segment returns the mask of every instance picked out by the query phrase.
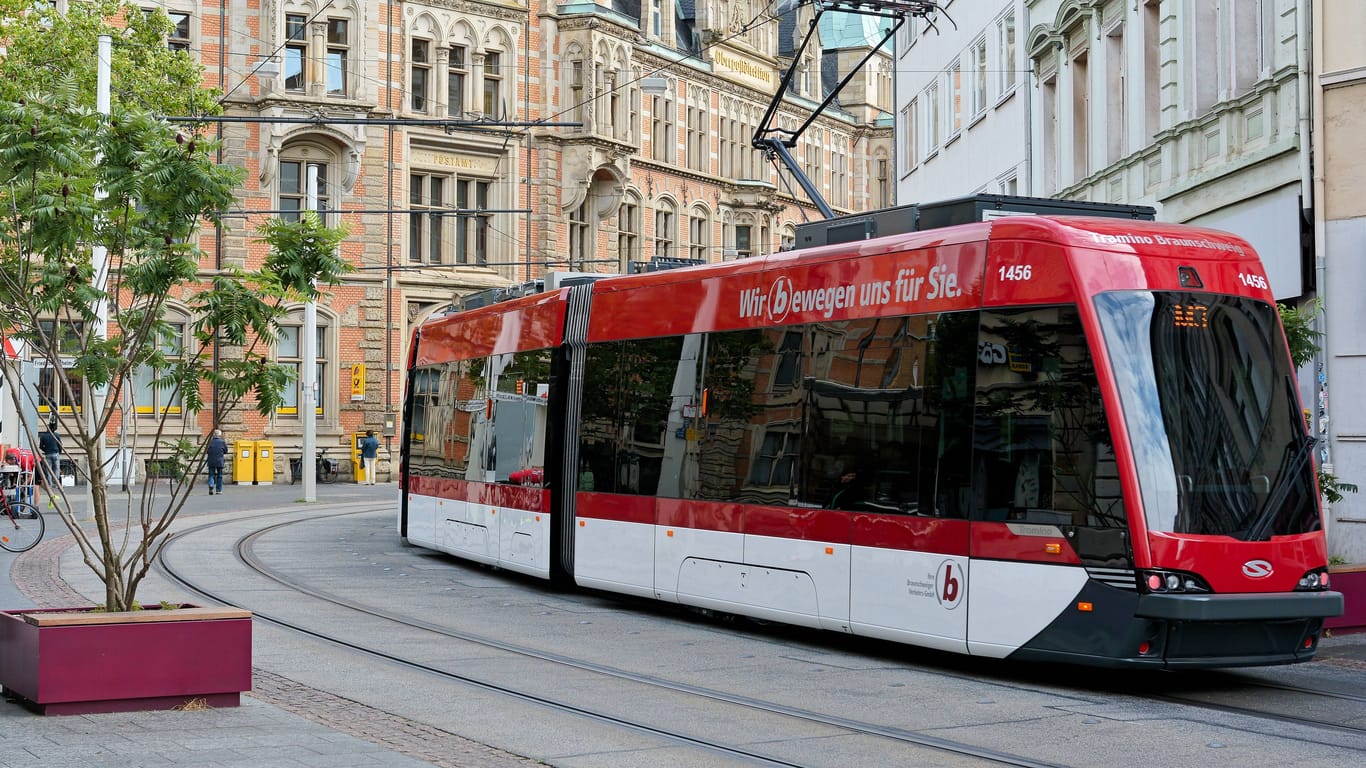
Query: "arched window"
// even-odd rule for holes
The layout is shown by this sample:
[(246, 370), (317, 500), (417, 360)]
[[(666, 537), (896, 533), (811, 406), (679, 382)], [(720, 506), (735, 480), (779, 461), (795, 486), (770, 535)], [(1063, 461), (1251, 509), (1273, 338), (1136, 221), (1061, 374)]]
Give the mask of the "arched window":
[(324, 144), (313, 141), (296, 141), (286, 145), (280, 152), (276, 207), (281, 218), (290, 221), (298, 221), (299, 212), (307, 209), (308, 183), (308, 172), (310, 168), (317, 168), (317, 210), (322, 211), (335, 210), (340, 193), (340, 175), (334, 150)]
[(584, 201), (570, 212), (568, 221), (569, 235), (569, 269), (587, 269), (587, 260), (594, 256), (593, 241), (593, 227), (590, 201), (594, 199), (591, 193), (585, 197)]
[(354, 58), (350, 53), (359, 43), (355, 36), (358, 32), (357, 9), (352, 2), (330, 3), (323, 12), (315, 12), (309, 3), (287, 2), (283, 16), (284, 64), (283, 74), (285, 90), (335, 98), (354, 98), (357, 81)]
[(655, 211), (654, 241), (653, 258), (660, 259), (669, 259), (676, 258), (675, 247), (677, 238), (676, 231), (676, 208), (673, 202), (667, 199), (662, 199), (656, 202)]
[(617, 245), (621, 274), (630, 273), (631, 263), (641, 259), (640, 248), (640, 224), (641, 209), (639, 196), (633, 192), (627, 192), (618, 210)]
[(702, 205), (692, 207), (689, 223), (689, 258), (705, 263), (709, 261), (711, 238), (711, 227), (708, 212)]

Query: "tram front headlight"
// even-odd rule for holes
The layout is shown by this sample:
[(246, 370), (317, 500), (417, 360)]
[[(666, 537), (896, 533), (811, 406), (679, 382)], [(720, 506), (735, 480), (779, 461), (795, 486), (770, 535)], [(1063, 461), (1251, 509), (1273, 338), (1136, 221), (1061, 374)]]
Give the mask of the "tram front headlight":
[(1151, 593), (1172, 594), (1195, 593), (1207, 593), (1212, 592), (1207, 584), (1197, 575), (1184, 572), (1152, 569), (1141, 572), (1141, 584)]
[(1328, 589), (1329, 585), (1329, 575), (1326, 568), (1319, 568), (1308, 571), (1299, 579), (1296, 587), (1296, 591), (1323, 591)]

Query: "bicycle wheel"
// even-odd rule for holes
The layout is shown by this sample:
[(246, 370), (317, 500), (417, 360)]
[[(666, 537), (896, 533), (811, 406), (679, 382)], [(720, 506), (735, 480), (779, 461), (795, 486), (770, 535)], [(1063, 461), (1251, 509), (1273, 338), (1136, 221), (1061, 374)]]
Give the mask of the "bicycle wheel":
[(36, 507), (24, 502), (13, 502), (6, 505), (7, 509), (4, 514), (0, 514), (0, 547), (12, 552), (23, 552), (35, 546), (42, 538), (45, 528), (45, 519)]
[(335, 481), (338, 476), (331, 460), (324, 460), (320, 463), (319, 470), (319, 475), (318, 480), (323, 483), (331, 483)]

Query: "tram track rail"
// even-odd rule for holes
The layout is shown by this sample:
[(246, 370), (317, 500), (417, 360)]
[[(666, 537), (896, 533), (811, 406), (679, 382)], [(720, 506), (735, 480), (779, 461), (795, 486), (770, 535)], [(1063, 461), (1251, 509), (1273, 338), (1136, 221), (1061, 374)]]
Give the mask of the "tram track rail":
[[(886, 739), (910, 748), (928, 749), (1003, 765), (1052, 767), (1058, 764), (902, 729), (835, 716), (630, 671), (453, 628), (356, 601), (290, 578), (262, 561), (255, 553), (255, 543), (266, 535), (292, 525), (334, 517), (376, 512), (365, 509), (272, 524), (238, 539), (233, 553), (238, 562), (258, 575), (292, 591), (358, 614), (485, 648), (677, 694), (700, 697), (723, 704), (837, 729), (842, 732)], [(740, 746), (726, 744), (597, 711), (543, 695), (538, 695), (392, 654), (325, 631), (318, 631), (272, 612), (255, 612), (256, 617), (273, 625), (425, 674), (637, 733), (757, 765), (790, 766), (802, 765)], [(1198, 695), (1188, 695), (1154, 686), (1138, 695), (1184, 707), (1330, 731), (1345, 736), (1360, 737), (1366, 729), (1217, 701)], [(1366, 696), (1239, 678), (1229, 684), (1269, 689), (1306, 697), (1325, 697), (1353, 703), (1366, 703)], [(177, 573), (163, 558), (159, 567), (185, 588), (217, 602), (234, 604), (230, 598), (199, 586)], [(1082, 692), (1135, 693), (1082, 684)], [(1056, 691), (1056, 686), (1040, 685), (1037, 692)], [(1020, 679), (1006, 682), (1007, 687), (1020, 688)], [(964, 677), (946, 670), (945, 677)], [(1255, 728), (1240, 728), (1255, 733)]]
[[(457, 630), (352, 600), (290, 579), (262, 562), (254, 553), (253, 544), (263, 536), (287, 526), (323, 518), (317, 517), (268, 525), (236, 541), (235, 558), (253, 572), (291, 590), (342, 608), (406, 627), (514, 655), (670, 692), (698, 697), (755, 712), (792, 719), (836, 729), (847, 733), (880, 738), (911, 747), (977, 759), (988, 763), (1025, 768), (1065, 768), (1059, 764), (1011, 754), (967, 743), (806, 710), (646, 675)], [(527, 692), (407, 658), (359, 643), (329, 632), (317, 630), (271, 612), (252, 611), (255, 619), (417, 672), (593, 721), (758, 765), (797, 768), (804, 765), (731, 744), (725, 744), (596, 711), (567, 702)], [(187, 590), (222, 604), (236, 604), (227, 596), (199, 585), (168, 563), (164, 555), (159, 564), (165, 575)], [(359, 514), (375, 510), (355, 510), (325, 517)], [(227, 521), (200, 527), (219, 526)], [(177, 542), (173, 539), (167, 550)]]

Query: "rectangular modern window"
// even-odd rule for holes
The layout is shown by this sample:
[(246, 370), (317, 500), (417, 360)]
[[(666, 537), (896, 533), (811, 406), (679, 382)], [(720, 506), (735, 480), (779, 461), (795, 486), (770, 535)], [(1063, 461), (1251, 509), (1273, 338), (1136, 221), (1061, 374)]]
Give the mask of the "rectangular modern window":
[(1017, 79), (1015, 15), (1013, 10), (997, 20), (996, 31), (996, 40), (997, 48), (996, 52), (997, 64), (995, 68), (998, 74), (998, 92), (1001, 96), (1014, 89)]
[(902, 169), (903, 173), (908, 173), (914, 169), (918, 163), (920, 149), (919, 142), (920, 129), (919, 124), (919, 99), (912, 99), (902, 111)]
[(415, 112), (427, 112), (429, 103), (429, 79), (431, 74), (430, 47), (430, 41), (414, 39), (412, 43), (411, 78), (411, 109)]
[(926, 158), (939, 147), (941, 139), (941, 129), (939, 95), (939, 89), (937, 84), (933, 84), (927, 89), (919, 100), (923, 107), (923, 121), (922, 142), (923, 150), (921, 157)]
[(304, 91), (307, 85), (307, 17), (302, 14), (286, 14), (285, 31), (286, 40), (284, 68), (285, 88), (290, 91)]
[(347, 76), (349, 51), (348, 20), (334, 18), (327, 21), (327, 42), (326, 81), (328, 94), (345, 96), (348, 92)]
[(465, 110), (466, 94), (466, 86), (468, 75), (467, 50), (465, 46), (452, 46), (449, 51), (449, 56), (447, 74), (447, 115), (455, 117), (463, 116)]
[(975, 42), (970, 50), (969, 57), (971, 69), (970, 95), (970, 114), (975, 117), (983, 112), (987, 105), (987, 46), (985, 38), (981, 38)]
[(960, 61), (954, 61), (950, 66), (947, 73), (949, 121), (949, 138), (960, 132), (964, 124), (963, 84), (962, 79), (962, 69)]

